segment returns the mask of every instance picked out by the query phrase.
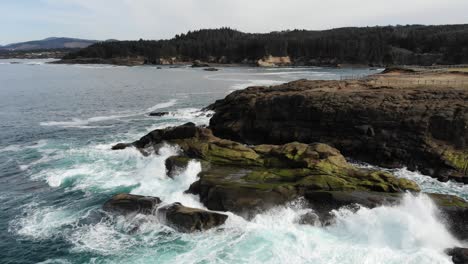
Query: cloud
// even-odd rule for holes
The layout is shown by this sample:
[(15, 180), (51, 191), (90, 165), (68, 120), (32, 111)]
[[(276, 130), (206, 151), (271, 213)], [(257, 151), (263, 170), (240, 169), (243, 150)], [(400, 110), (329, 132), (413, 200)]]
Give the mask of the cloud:
[[(7, 12), (11, 14), (6, 18), (0, 18), (1, 24), (10, 24), (8, 20), (20, 20), (26, 25), (35, 23), (46, 26), (33, 31), (44, 36), (64, 34), (80, 37), (98, 39), (116, 38), (121, 39), (151, 39), (170, 38), (176, 34), (196, 29), (226, 26), (249, 32), (267, 32), (277, 30), (298, 28), (305, 29), (326, 29), (347, 26), (367, 26), (397, 24), (447, 24), (466, 23), (466, 15), (464, 11), (468, 10), (468, 1), (464, 0), (344, 0), (228, 0), (42, 0), (40, 6), (23, 4), (21, 8), (15, 8), (15, 4), (8, 5)], [(30, 31), (25, 30), (26, 34), (22, 34), (21, 27), (13, 34), (0, 41), (4, 42), (9, 38), (31, 39)]]

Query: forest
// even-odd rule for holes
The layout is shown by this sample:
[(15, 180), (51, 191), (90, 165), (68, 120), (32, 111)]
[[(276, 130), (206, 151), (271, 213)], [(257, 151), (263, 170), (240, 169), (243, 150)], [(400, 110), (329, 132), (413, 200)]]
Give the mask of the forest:
[(151, 40), (125, 41), (99, 42), (81, 50), (67, 54), (63, 59), (67, 60), (81, 58), (100, 58), (104, 59), (115, 58), (143, 57), (146, 64), (164, 64), (169, 60), (173, 62), (190, 62), (196, 60), (215, 63), (253, 63), (267, 56), (289, 56), (293, 65), (335, 65), (342, 64), (389, 65), (421, 65), (468, 64), (468, 24), (466, 25), (447, 25), (435, 26), (413, 25), (399, 26), (357, 27), (340, 28), (320, 31), (300, 30), (293, 30), (265, 33), (244, 33), (230, 28), (206, 29), (188, 32), (167, 40)]

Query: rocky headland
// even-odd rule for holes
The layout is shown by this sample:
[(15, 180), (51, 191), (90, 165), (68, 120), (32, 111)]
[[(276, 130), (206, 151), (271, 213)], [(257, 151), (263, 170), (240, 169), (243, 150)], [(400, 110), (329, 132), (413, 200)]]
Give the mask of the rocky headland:
[[(347, 157), (386, 167), (407, 167), (412, 170), (416, 170), (444, 181), (449, 179), (468, 183), (468, 87), (448, 86), (446, 78), (459, 78), (468, 81), (468, 75), (447, 73), (428, 76), (419, 76), (419, 81), (412, 79), (405, 79), (404, 73), (393, 71), (387, 75), (373, 77), (365, 80), (339, 81), (313, 81), (301, 80), (272, 87), (253, 87), (234, 92), (208, 108), (216, 112), (210, 122), (210, 127), (216, 136), (250, 144), (282, 144), (295, 141), (306, 143), (321, 142), (337, 148)], [(428, 79), (440, 78), (435, 84), (421, 85)], [(412, 83), (411, 87), (402, 84)]]

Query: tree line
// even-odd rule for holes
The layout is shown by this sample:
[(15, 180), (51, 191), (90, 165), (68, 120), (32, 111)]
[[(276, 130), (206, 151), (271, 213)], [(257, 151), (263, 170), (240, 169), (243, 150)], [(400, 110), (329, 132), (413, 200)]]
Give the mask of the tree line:
[(223, 63), (251, 63), (266, 56), (289, 56), (295, 65), (355, 64), (378, 65), (422, 65), (445, 64), (468, 64), (468, 25), (443, 25), (439, 26), (407, 25), (403, 26), (365, 27), (361, 28), (351, 27), (320, 31), (298, 30), (292, 30), (259, 34), (255, 33), (244, 33), (230, 28), (206, 29), (188, 32), (167, 40), (151, 40), (125, 41), (99, 42), (79, 51), (68, 54), (63, 59), (90, 58), (104, 58), (102, 59), (142, 56), (147, 64), (160, 64), (164, 60), (174, 58), (178, 61), (192, 61), (196, 60)]

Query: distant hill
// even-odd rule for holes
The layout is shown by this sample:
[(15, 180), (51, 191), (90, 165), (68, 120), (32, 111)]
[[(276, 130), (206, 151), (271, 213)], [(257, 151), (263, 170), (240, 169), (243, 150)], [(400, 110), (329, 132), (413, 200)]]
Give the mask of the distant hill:
[(53, 37), (47, 39), (24, 42), (9, 44), (4, 46), (0, 46), (0, 50), (19, 51), (37, 50), (60, 49), (78, 49), (85, 48), (99, 41), (94, 40), (89, 40), (73, 38)]

